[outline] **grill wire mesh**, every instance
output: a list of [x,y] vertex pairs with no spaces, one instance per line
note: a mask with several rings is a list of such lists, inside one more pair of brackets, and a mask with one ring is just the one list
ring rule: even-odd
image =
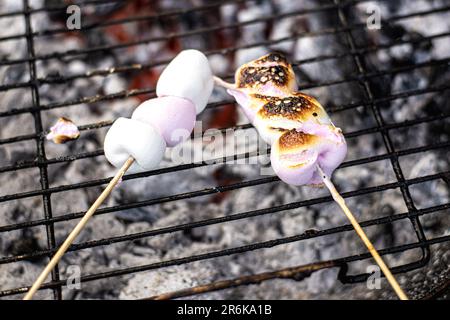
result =
[[[37,39],[78,32],[68,30],[64,27],[47,30],[34,30],[31,21],[33,15],[45,13],[50,14],[64,10],[66,6],[31,7],[28,0],[23,0],[23,8],[13,11],[0,13],[0,19],[22,16],[26,32],[2,37],[0,43],[18,40],[26,41],[28,56],[20,58],[0,60],[0,68],[24,64],[28,66],[29,81],[4,83],[0,85],[0,93],[18,89],[30,90],[33,105],[23,105],[0,111],[0,118],[12,121],[25,114],[31,115],[34,123],[34,133],[0,138],[0,145],[18,144],[27,141],[34,141],[36,146],[35,159],[3,164],[0,168],[1,175],[38,167],[40,188],[0,195],[0,202],[4,203],[37,197],[42,198],[42,219],[27,220],[0,226],[0,234],[45,226],[48,248],[0,257],[1,265],[52,257],[58,245],[55,235],[55,224],[80,219],[84,211],[53,215],[51,197],[56,194],[79,189],[92,189],[94,194],[112,178],[109,177],[56,186],[49,182],[48,170],[52,166],[93,158],[105,161],[102,150],[79,152],[52,158],[46,156],[45,128],[42,119],[43,111],[68,108],[76,105],[118,101],[132,97],[154,96],[155,89],[147,87],[91,96],[85,96],[43,103],[40,96],[40,87],[70,83],[76,84],[76,80],[97,77],[107,77],[114,74],[132,74],[166,65],[170,59],[151,61],[146,64],[128,64],[69,75],[55,75],[39,76],[37,65],[53,59],[61,60],[75,58],[88,59],[92,55],[159,41],[168,42],[173,40],[218,33],[224,30],[233,30],[259,23],[271,23],[287,17],[307,16],[325,12],[336,15],[338,25],[291,35],[286,37],[209,49],[204,53],[211,57],[215,55],[226,56],[242,50],[263,46],[267,47],[301,38],[332,36],[342,42],[345,50],[341,52],[324,51],[323,55],[292,61],[298,71],[304,65],[334,60],[347,62],[353,72],[344,78],[322,82],[301,83],[300,90],[324,89],[341,84],[348,84],[361,91],[363,99],[326,107],[332,115],[364,108],[373,116],[373,127],[350,132],[344,131],[347,139],[357,139],[368,134],[380,136],[386,152],[345,161],[338,170],[385,160],[390,161],[396,180],[342,192],[346,199],[398,189],[401,193],[407,211],[360,221],[363,227],[388,225],[400,221],[409,221],[415,236],[415,241],[383,248],[380,253],[388,258],[415,249],[420,251],[419,258],[407,263],[397,264],[395,259],[389,260],[394,273],[401,274],[427,266],[433,254],[433,246],[450,242],[450,235],[446,234],[431,238],[426,236],[420,217],[450,209],[450,203],[418,208],[410,191],[414,185],[440,180],[448,186],[450,173],[446,171],[409,178],[405,177],[401,164],[402,157],[420,154],[435,150],[448,150],[450,141],[437,141],[421,146],[399,150],[393,142],[398,131],[422,124],[443,121],[449,117],[448,102],[444,98],[443,110],[430,115],[399,122],[387,122],[382,113],[383,106],[392,102],[433,93],[448,94],[449,82],[380,96],[374,89],[373,82],[395,74],[412,72],[421,68],[448,68],[448,58],[413,63],[383,70],[375,70],[367,68],[367,55],[406,44],[418,45],[436,40],[449,40],[450,30],[437,34],[408,39],[397,39],[389,43],[370,45],[359,42],[358,33],[367,26],[364,22],[354,22],[351,13],[355,5],[367,1],[322,1],[314,8],[281,13],[276,11],[271,15],[244,22],[238,22],[227,25],[211,25],[118,44],[110,44],[41,54],[34,51]],[[132,275],[139,272],[188,264],[193,262],[238,255],[308,240],[319,241],[322,237],[352,231],[351,225],[345,224],[319,230],[311,230],[292,236],[278,238],[136,266],[118,266],[110,270],[81,275],[82,286],[99,280]],[[350,275],[349,264],[370,258],[369,253],[360,253],[326,261],[309,261],[303,265],[277,267],[273,271],[251,275],[243,274],[233,279],[224,279],[157,298],[170,298],[186,296],[249,284],[255,284],[278,278],[301,280],[318,270],[333,268],[339,269],[339,280],[344,283],[355,283],[365,281],[369,275],[362,269]],[[69,252],[89,251],[100,247],[170,234],[202,227],[261,217],[266,215],[332,202],[331,196],[326,195],[267,207],[260,209],[223,215],[213,218],[199,220],[93,240],[78,242],[70,247]],[[111,206],[104,206],[96,213],[96,217],[122,211],[228,192],[278,182],[275,176],[265,176],[250,180],[210,186],[203,189]],[[245,4],[256,1],[235,0],[214,2],[185,9],[107,20],[86,25],[79,32],[84,34],[103,28],[151,20],[178,19],[191,13],[212,11],[231,3]],[[156,176],[218,164],[232,160],[249,158],[259,156],[257,151],[237,154],[233,157],[221,157],[212,162],[196,162],[172,166],[137,174],[129,174],[124,177],[124,182],[147,177]],[[427,17],[450,11],[450,5],[425,11],[416,11],[411,5],[411,12],[382,20],[383,28],[406,19]],[[62,299],[62,289],[67,281],[56,268],[41,290],[52,290],[54,299]],[[112,120],[80,125],[81,135],[107,128],[111,125]],[[0,296],[18,297],[29,288],[30,282],[24,286],[1,289]],[[232,99],[211,102],[206,109],[219,112],[222,107],[233,104]],[[83,1],[80,5],[120,4],[121,1]],[[234,125],[231,129],[250,129],[251,124]],[[441,290],[445,290],[449,279],[440,281]],[[232,80],[232,73],[223,75],[226,80]],[[334,207],[334,215],[342,214]],[[221,128],[222,133],[231,128]]]

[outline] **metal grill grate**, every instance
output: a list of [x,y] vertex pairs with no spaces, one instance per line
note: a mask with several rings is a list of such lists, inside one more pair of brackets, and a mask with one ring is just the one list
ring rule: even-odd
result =
[[[95,53],[125,48],[148,43],[211,33],[226,29],[235,29],[247,25],[327,11],[335,12],[340,22],[338,27],[312,31],[274,40],[267,40],[238,46],[207,50],[206,55],[227,54],[243,49],[261,46],[267,46],[301,38],[326,35],[343,36],[346,42],[347,50],[341,53],[327,54],[294,62],[294,66],[350,57],[356,73],[348,77],[332,81],[304,84],[300,89],[324,88],[329,86],[346,83],[361,87],[364,96],[364,100],[327,108],[332,114],[363,107],[371,110],[376,126],[346,133],[346,138],[356,138],[363,135],[381,134],[387,153],[343,162],[342,168],[386,160],[391,162],[397,181],[347,192],[342,195],[347,198],[399,188],[408,212],[361,222],[362,227],[387,224],[402,220],[409,220],[417,237],[416,242],[379,250],[382,255],[397,253],[417,248],[422,249],[422,257],[416,261],[393,268],[393,272],[400,273],[424,267],[430,261],[430,245],[450,241],[449,235],[429,239],[425,237],[419,217],[438,211],[450,209],[449,203],[418,210],[408,188],[413,185],[440,179],[448,183],[450,171],[413,178],[406,179],[399,162],[399,157],[450,147],[450,142],[439,142],[419,147],[396,150],[392,141],[392,130],[411,127],[415,125],[445,119],[450,116],[448,111],[399,123],[387,124],[380,111],[381,104],[409,97],[449,90],[449,85],[430,86],[424,89],[410,90],[378,98],[374,96],[370,81],[384,76],[407,72],[426,67],[437,67],[448,68],[449,59],[433,60],[386,70],[368,71],[364,55],[404,44],[416,44],[450,37],[450,31],[415,39],[400,39],[387,44],[372,46],[358,46],[353,33],[365,27],[365,23],[349,24],[346,9],[366,0],[344,1],[336,0],[317,8],[277,14],[241,23],[211,26],[193,30],[171,33],[160,37],[148,38],[132,42],[45,54],[35,54],[34,42],[37,37],[66,33],[67,29],[33,30],[29,19],[34,13],[57,11],[65,7],[30,8],[28,0],[23,0],[24,10],[0,13],[0,19],[15,16],[23,16],[26,28],[25,33],[0,38],[0,42],[21,39],[27,40],[28,57],[12,60],[0,60],[0,67],[25,63],[29,65],[30,77],[28,81],[0,85],[0,92],[21,88],[31,89],[33,104],[0,112],[0,117],[11,119],[22,114],[32,114],[36,133],[0,139],[0,145],[17,143],[34,139],[37,149],[36,159],[7,165],[0,167],[0,174],[30,168],[39,168],[41,189],[1,195],[0,203],[39,196],[43,199],[45,217],[41,219],[0,226],[0,233],[40,226],[46,226],[48,245],[46,250],[25,253],[20,255],[0,257],[0,264],[8,264],[39,257],[50,257],[56,250],[54,225],[60,222],[79,219],[85,212],[73,212],[57,216],[52,216],[51,195],[70,190],[96,187],[106,184],[112,178],[105,178],[54,187],[49,186],[47,168],[52,165],[103,156],[102,150],[80,153],[54,158],[47,158],[44,143],[44,130],[41,118],[42,111],[73,106],[78,104],[121,99],[134,96],[155,94],[154,88],[128,90],[111,94],[86,97],[43,104],[40,100],[39,87],[45,84],[58,84],[71,82],[79,78],[102,77],[117,73],[138,72],[167,64],[168,60],[152,62],[148,64],[133,64],[69,75],[38,77],[36,70],[36,62],[45,60],[83,58]],[[117,277],[138,272],[242,253],[353,230],[349,224],[326,229],[242,246],[135,267],[118,268],[110,271],[81,276],[82,283],[113,277]],[[330,195],[252,211],[244,212],[152,230],[79,243],[71,246],[70,251],[77,251],[181,231],[199,227],[235,221],[332,201]],[[215,283],[157,298],[179,297],[278,278],[290,278],[297,279],[316,270],[337,267],[341,267],[340,280],[345,283],[359,282],[367,278],[368,274],[346,275],[346,263],[370,258],[370,254],[360,254],[329,261],[320,261],[309,265]],[[102,208],[95,215],[103,215],[118,211],[197,197],[276,182],[279,178],[270,176],[262,178],[142,201]],[[176,10],[155,15],[131,17],[87,25],[79,32],[86,32],[106,26],[179,16],[189,12],[213,10],[227,3],[249,3],[253,0],[236,0],[232,1],[220,1],[187,10]],[[137,174],[127,174],[123,180],[136,179],[226,162],[230,158],[220,158],[215,161],[178,165]],[[410,18],[427,16],[450,11],[450,6],[426,11],[416,11],[382,20],[386,25]],[[62,299],[61,288],[67,281],[61,278],[56,267],[51,280],[40,289],[53,289],[55,299]],[[111,125],[112,120],[79,126],[81,131],[97,130]],[[19,287],[0,291],[0,296],[16,295],[27,291],[28,287]],[[218,108],[233,103],[232,99],[209,104],[207,108]],[[234,160],[258,156],[257,151],[235,155]],[[83,1],[83,4],[101,4],[121,1],[97,1]],[[248,130],[252,126],[248,124],[234,127]]]

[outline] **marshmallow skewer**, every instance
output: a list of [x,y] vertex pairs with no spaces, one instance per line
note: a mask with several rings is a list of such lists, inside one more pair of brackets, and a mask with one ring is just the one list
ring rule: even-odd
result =
[[214,84],[213,76],[206,56],[198,50],[185,50],[175,57],[165,69],[159,78],[156,90],[157,98],[147,100],[137,107],[130,119],[124,118],[118,118],[113,124],[105,137],[104,146],[105,155],[109,162],[119,169],[116,174],[59,248],[55,254],[24,297],[23,300],[30,300],[82,230],[98,208],[110,194],[126,172],[139,172],[153,169],[158,166],[163,157],[166,147],[173,147],[189,137],[195,125],[196,115],[203,111],[212,92]]
[[330,178],[323,171],[318,165],[317,168],[322,175],[323,181],[326,186],[329,190],[334,200],[340,207],[351,223],[359,237],[360,237],[386,277],[391,286],[401,300],[408,300],[408,298],[392,274],[389,268],[379,254],[375,248],[350,210],[347,206],[343,197],[339,193],[336,189]]
[[104,190],[92,205],[83,217],[72,231],[52,258],[46,267],[41,273],[37,279],[22,300],[30,300],[53,269],[79,234],[83,229],[89,220],[98,208],[104,201],[109,195],[120,180],[133,163],[135,159],[129,158],[119,170]]
[[297,86],[292,68],[282,54],[273,53],[262,57],[241,66],[235,73],[235,84],[228,83],[217,77],[213,77],[216,85],[224,87],[230,95],[234,96],[248,118],[265,141],[272,145],[271,160],[273,169],[283,182],[293,185],[310,185],[325,184],[335,201],[340,207],[369,251],[396,293],[401,300],[408,300],[406,295],[346,204],[344,200],[331,181],[330,177],[339,164],[343,161],[346,153],[346,144],[341,130],[335,127],[321,105],[312,97],[296,92]]

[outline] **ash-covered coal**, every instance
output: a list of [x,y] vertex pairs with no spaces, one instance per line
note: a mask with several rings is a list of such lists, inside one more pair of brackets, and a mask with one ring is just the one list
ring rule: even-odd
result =
[[[85,31],[35,36],[34,43],[43,129],[47,131],[59,117],[68,117],[81,127],[103,121],[109,122],[120,116],[128,117],[141,101],[153,96],[153,92],[137,96],[124,95],[125,90],[154,88],[164,64],[183,48],[194,48],[208,52],[213,71],[222,76],[231,75],[239,65],[274,50],[283,51],[294,63],[298,81],[305,92],[314,96],[328,109],[335,124],[350,133],[379,126],[370,104],[356,108],[340,110],[341,106],[369,100],[364,85],[357,81],[339,81],[358,76],[358,64],[349,52],[348,33],[320,32],[343,28],[335,9],[298,15],[288,13],[330,5],[332,1],[290,0],[273,0],[221,5],[213,9],[90,29]],[[133,234],[326,196],[327,190],[306,187],[298,188],[275,182],[220,193],[212,192],[185,199],[171,200],[172,196],[261,178],[261,166],[257,164],[219,164],[123,181],[103,206],[110,207],[159,199],[163,203],[101,214],[93,218],[78,238],[77,243]],[[67,253],[60,263],[60,276],[67,279],[69,266],[78,265],[83,275],[161,262],[341,226],[348,223],[336,204],[329,202],[235,221],[109,244]],[[64,299],[141,298],[206,283],[361,253],[366,251],[354,232],[349,231],[259,250],[83,283],[80,290],[63,289]],[[412,44],[404,44],[361,54],[367,73],[448,58],[448,36],[425,41],[419,40],[450,29],[448,11],[399,20],[385,25],[379,31],[363,27],[351,32],[357,45],[362,47],[382,45],[401,40],[417,40]],[[301,281],[277,280],[205,294],[201,298],[291,299],[396,298],[383,279],[381,290],[368,290],[366,284],[344,285],[337,279],[338,268],[314,273]],[[56,161],[48,166],[50,188],[111,177],[115,172],[101,153],[107,126],[97,128],[83,128],[78,140],[59,145],[45,140],[46,157]],[[366,79],[375,100],[402,92],[444,85],[450,80],[448,65],[442,64]],[[448,112],[449,90],[376,103],[384,122],[391,125]],[[389,157],[378,161],[341,168],[335,173],[334,180],[342,193],[397,182]],[[400,283],[411,296],[422,296],[448,276],[449,243],[431,247],[431,261],[423,268],[398,276]],[[399,188],[388,189],[348,198],[348,205],[361,221],[408,212]],[[386,131],[396,151],[449,141],[449,122],[446,118]],[[161,0],[157,1],[132,1],[119,7],[83,8],[83,26],[105,20],[155,14],[165,10],[181,9],[179,1]],[[382,21],[396,16],[445,6],[447,1],[405,1],[365,1],[344,10],[351,23],[366,22],[368,6],[375,5],[380,9]],[[47,237],[45,225],[0,233],[0,257],[9,257],[47,249]],[[437,148],[426,152],[400,156],[399,163],[406,180],[448,171],[449,148]],[[364,228],[378,249],[418,242],[411,222],[405,219]],[[0,265],[0,290],[30,285],[45,266],[47,258],[35,258]],[[51,195],[52,212],[55,217],[84,212],[102,191],[101,186],[57,192]],[[44,218],[42,196],[1,202],[0,227]],[[34,167],[0,172],[0,195],[7,195],[41,189],[39,168]],[[449,184],[440,179],[409,186],[415,206],[419,209],[449,202]],[[381,155],[387,152],[383,135],[369,130],[366,134],[348,137],[348,161]],[[36,142],[30,137],[20,142],[0,143],[0,167],[36,161]],[[203,129],[247,124],[247,118],[232,104],[205,111],[200,117]],[[0,118],[0,140],[34,134],[36,130],[32,113]],[[30,88],[25,87],[0,92],[0,113],[35,105]],[[450,223],[447,209],[419,217],[428,239],[448,234]],[[27,62],[0,67],[0,86],[31,80]],[[23,39],[0,42],[0,61],[28,58],[27,41]],[[32,15],[33,31],[64,28],[64,16],[40,12]],[[19,15],[0,19],[0,38],[25,32],[25,17]],[[421,249],[386,256],[389,265],[402,265],[421,259]],[[267,18],[278,14],[286,16],[256,23],[163,39],[168,35]],[[61,243],[78,220],[55,222],[56,243]],[[362,274],[373,261],[365,260],[350,264],[349,274]],[[0,12],[22,10],[20,1],[1,1]],[[211,101],[232,101],[224,91],[216,89]],[[34,9],[61,1],[29,1]],[[183,9],[208,4],[204,1],[183,2]],[[257,149],[257,137],[256,133],[249,139],[251,152]],[[38,292],[38,298],[53,298],[50,290]],[[176,165],[168,152],[163,167]],[[187,148],[204,147],[207,143],[198,140]],[[116,95],[120,98],[102,99],[103,95]],[[241,140],[237,140],[239,150],[246,150]],[[36,133],[44,140],[46,131]],[[134,46],[125,46],[131,42],[139,42]],[[338,54],[338,59],[325,58]]]

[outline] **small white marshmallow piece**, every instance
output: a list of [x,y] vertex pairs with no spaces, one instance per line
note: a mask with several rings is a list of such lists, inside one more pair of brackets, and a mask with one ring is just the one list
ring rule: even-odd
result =
[[214,85],[213,75],[207,58],[203,53],[197,50],[189,49],[181,52],[176,56],[164,70],[161,75],[157,84],[156,93],[158,97],[169,96],[173,96],[190,100],[195,105],[197,114],[203,111],[206,106],[213,89]]
[[150,125],[139,121],[121,117],[115,121],[105,136],[104,145],[104,153],[109,162],[115,167],[120,168],[131,155],[135,160],[129,170],[130,173],[142,172],[156,168],[162,160],[166,148],[166,144],[162,136],[157,129]]

